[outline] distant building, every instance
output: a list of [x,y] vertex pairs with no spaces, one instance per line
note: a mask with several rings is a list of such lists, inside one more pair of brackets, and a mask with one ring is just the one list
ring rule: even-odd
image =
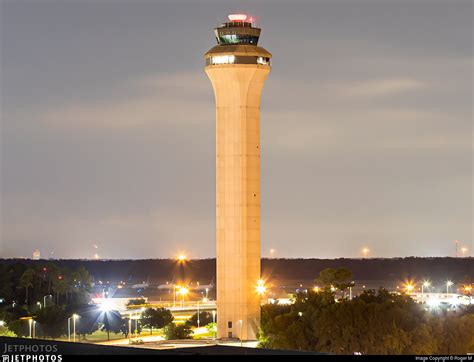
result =
[[33,253],[33,260],[39,260],[41,258],[41,254],[39,250],[37,248]]

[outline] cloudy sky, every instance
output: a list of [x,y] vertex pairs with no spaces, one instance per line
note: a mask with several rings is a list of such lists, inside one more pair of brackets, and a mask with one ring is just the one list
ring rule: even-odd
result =
[[215,144],[214,101],[211,85],[203,70],[203,53],[215,44],[213,29],[234,11],[258,15],[262,29],[260,44],[273,54],[273,69],[263,89],[261,123],[262,177],[262,255],[273,247],[279,257],[358,257],[363,246],[369,247],[373,256],[431,256],[454,255],[454,239],[473,250],[472,237],[472,39],[472,1],[462,1],[285,1],[91,1],[1,1],[1,232],[0,257],[30,256],[37,247],[44,257],[91,257],[97,252],[104,258],[155,258],[172,256],[182,249],[192,257],[215,256]]

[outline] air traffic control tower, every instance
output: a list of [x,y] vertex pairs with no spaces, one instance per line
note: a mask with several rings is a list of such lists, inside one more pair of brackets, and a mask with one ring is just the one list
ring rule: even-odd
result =
[[262,289],[260,278],[260,97],[264,82],[271,69],[270,64],[271,53],[257,45],[261,30],[253,25],[253,19],[243,14],[232,14],[228,21],[215,29],[217,44],[205,54],[205,71],[210,79],[214,90],[216,106],[216,209],[217,273],[217,310],[218,338],[238,338],[244,340],[255,340],[260,322],[260,301]]

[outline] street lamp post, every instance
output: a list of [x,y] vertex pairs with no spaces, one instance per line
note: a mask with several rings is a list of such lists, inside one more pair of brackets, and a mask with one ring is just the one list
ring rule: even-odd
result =
[[73,316],[73,342],[76,342],[76,320],[78,316],[79,315],[75,314]]
[[208,297],[209,288],[207,288],[205,289],[206,295],[206,300]]
[[431,285],[429,281],[424,281],[421,286],[422,301],[424,301],[425,297],[424,299],[424,288],[428,288]]
[[177,293],[176,289],[176,285],[173,285],[173,307],[176,307],[176,293]]
[[198,299],[197,304],[197,327],[200,328],[200,312],[199,305],[200,303]]
[[33,320],[31,317],[29,320],[28,318],[29,330],[29,338],[32,338],[32,324]]
[[72,341],[71,340],[70,331],[70,323],[71,317],[69,317],[68,320],[68,342]]
[[76,340],[76,319],[80,316],[74,313],[71,317],[68,318],[68,340],[70,343],[71,339],[71,319],[73,322],[73,342],[77,341]]
[[45,295],[43,298],[43,308],[47,307],[46,306],[46,298],[49,297],[47,298],[51,297],[50,293],[49,295]]
[[188,289],[185,287],[181,287],[180,290],[180,292],[182,296],[182,307],[184,308],[185,299],[185,295],[188,293]]

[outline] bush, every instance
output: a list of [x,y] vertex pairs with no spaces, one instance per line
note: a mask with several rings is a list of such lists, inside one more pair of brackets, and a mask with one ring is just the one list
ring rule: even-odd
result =
[[190,326],[189,325],[185,323],[185,324],[176,325],[175,323],[172,323],[165,327],[165,331],[166,339],[168,340],[185,339],[189,339],[193,333]]

